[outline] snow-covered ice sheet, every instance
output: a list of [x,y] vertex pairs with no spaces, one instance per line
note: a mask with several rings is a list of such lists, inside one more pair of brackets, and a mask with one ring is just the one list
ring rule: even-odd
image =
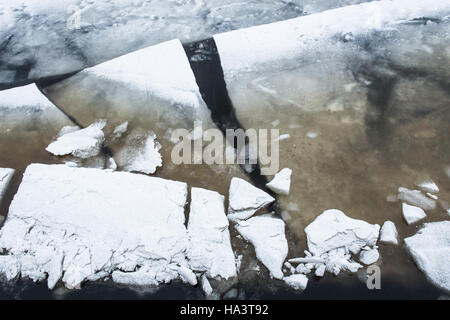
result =
[[443,18],[450,14],[450,5],[449,1],[433,0],[426,1],[418,0],[384,0],[339,8],[280,22],[238,30],[220,34],[214,36],[221,58],[222,64],[226,77],[230,78],[240,73],[251,71],[257,68],[271,70],[282,67],[286,61],[300,59],[305,52],[316,46],[320,46],[321,41],[345,34],[354,36],[368,32],[369,30],[386,29],[397,23],[422,17],[433,18]]
[[398,233],[395,224],[391,221],[386,221],[383,225],[380,232],[380,242],[388,244],[398,245]]
[[431,282],[438,287],[450,293],[450,221],[440,221],[442,222],[425,223],[423,227],[413,236],[405,239],[406,246],[417,265],[426,275]]
[[276,193],[283,195],[289,195],[290,189],[291,178],[292,170],[288,168],[284,168],[274,176],[274,177],[266,186],[270,189]]
[[250,218],[257,211],[265,207],[276,200],[267,193],[257,188],[248,182],[240,178],[233,178],[231,181],[229,191],[229,199],[228,218],[230,221],[237,222]]
[[269,270],[271,277],[278,279],[283,279],[283,274],[281,269],[288,253],[288,245],[285,234],[285,224],[282,220],[268,216],[256,216],[244,221],[239,222],[236,226],[236,230],[241,234],[244,239],[248,241],[254,246],[257,258]]
[[230,240],[229,223],[225,215],[224,202],[224,197],[216,192],[199,188],[192,188],[191,193],[190,212],[188,226],[189,247],[187,251],[187,256],[191,269],[197,271],[206,272],[206,275],[211,278],[221,277],[226,279],[236,276],[236,268],[235,257],[233,253]]
[[103,143],[105,139],[104,134],[102,130],[107,123],[104,121],[97,121],[86,128],[78,130],[72,131],[72,126],[69,130],[67,126],[60,131],[59,137],[46,148],[47,151],[57,156],[73,155],[73,156],[84,159],[96,156],[99,154]]
[[307,236],[308,248],[313,255],[319,256],[332,250],[344,247],[354,254],[358,253],[364,246],[373,246],[377,243],[380,227],[377,223],[373,225],[361,220],[352,219],[347,216],[341,211],[334,209],[325,211],[320,215],[310,224],[304,229]]
[[6,168],[0,168],[0,204],[1,202],[3,197],[8,187],[13,175],[14,175],[15,170],[14,169]]
[[185,1],[171,0],[100,0],[96,1],[76,0],[61,0],[57,1],[45,0],[12,0],[0,2],[0,46],[2,50],[0,54],[0,61],[5,62],[0,64],[0,85],[8,84],[77,71],[135,50],[175,38],[187,42],[211,37],[214,33],[296,17],[302,13],[301,7],[294,1],[274,0],[210,0],[206,1],[192,0]]
[[403,217],[407,223],[408,225],[413,224],[425,218],[426,218],[426,214],[423,209],[422,209],[418,207],[409,205],[406,203],[402,203],[402,213]]
[[121,283],[154,285],[180,278],[181,273],[186,274],[187,264],[185,257],[188,239],[185,224],[184,207],[187,195],[187,185],[184,183],[122,172],[113,172],[83,168],[73,168],[63,165],[54,165],[32,164],[26,170],[20,187],[9,209],[9,213],[4,226],[0,232],[0,247],[7,251],[7,256],[2,256],[0,262],[6,261],[11,265],[11,259],[17,263],[17,268],[22,277],[28,277],[36,281],[47,279],[49,288],[53,288],[61,279],[67,288],[78,288],[84,281],[101,279],[113,275],[113,279]]

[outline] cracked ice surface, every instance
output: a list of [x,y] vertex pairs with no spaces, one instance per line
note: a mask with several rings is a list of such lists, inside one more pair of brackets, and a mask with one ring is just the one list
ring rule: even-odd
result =
[[442,222],[425,223],[422,229],[419,230],[416,235],[405,239],[406,246],[417,265],[426,275],[430,281],[438,287],[450,293],[450,221],[440,221]]
[[236,276],[236,266],[234,254],[231,247],[228,218],[226,218],[224,206],[224,197],[216,192],[198,188],[191,188],[191,200],[188,227],[189,247],[187,251],[187,256],[191,268],[196,271],[205,271],[207,276],[211,278],[221,277],[226,279]]
[[273,218],[269,216],[257,216],[244,221],[239,222],[236,226],[236,230],[242,235],[244,239],[250,242],[254,246],[257,258],[264,264],[269,271],[271,276],[277,279],[283,279],[283,273],[281,269],[288,253],[288,244],[285,235],[285,224],[281,219]]
[[377,223],[373,225],[361,220],[352,219],[339,210],[331,209],[324,212],[320,215],[310,224],[305,229],[309,250],[314,256],[319,256],[332,250],[343,247],[352,253],[357,254],[364,246],[373,246],[377,243],[380,227]]
[[121,283],[154,285],[189,276],[185,255],[188,240],[185,225],[184,209],[188,186],[184,183],[128,173],[109,172],[96,169],[74,168],[63,165],[52,165],[32,164],[26,169],[21,185],[11,205],[7,219],[0,233],[0,247],[7,251],[7,256],[0,256],[0,270],[5,271],[10,279],[16,277],[20,273],[22,277],[28,277],[35,281],[44,280],[48,274],[48,287],[53,288],[60,279],[69,288],[78,288],[85,280],[97,280],[110,276],[113,272],[113,279]]

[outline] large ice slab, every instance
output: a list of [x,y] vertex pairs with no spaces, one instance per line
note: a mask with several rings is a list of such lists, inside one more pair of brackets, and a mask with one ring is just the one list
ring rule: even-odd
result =
[[30,85],[22,86],[18,87],[7,90],[0,90],[0,107],[5,108],[16,108],[33,106],[39,109],[56,108],[38,89],[35,84],[28,84]]
[[26,170],[20,187],[10,207],[8,216],[4,226],[0,232],[0,246],[10,256],[17,259],[21,275],[37,281],[47,278],[49,288],[53,288],[60,279],[69,288],[79,287],[85,280],[95,280],[110,276],[114,272],[114,278],[122,283],[143,284],[156,284],[180,278],[180,270],[186,269],[185,252],[188,240],[185,225],[184,207],[187,195],[187,185],[184,183],[122,172],[113,172],[84,168],[74,168],[63,165],[54,165],[32,164]]
[[422,229],[420,229],[416,235],[405,239],[406,246],[417,265],[426,275],[431,282],[438,287],[450,293],[450,221],[443,221],[441,222],[425,223]]
[[262,190],[257,188],[248,182],[240,178],[233,178],[231,181],[229,191],[229,199],[228,218],[230,221],[237,222],[248,219],[257,211],[265,207],[276,200],[267,193]]
[[227,77],[232,77],[241,73],[250,71],[256,68],[272,70],[280,67],[280,61],[297,61],[302,59],[302,55],[308,50],[319,45],[318,39],[322,40],[347,34],[354,36],[365,33],[370,30],[385,29],[400,22],[424,17],[435,18],[443,18],[450,13],[450,3],[438,0],[427,1],[417,0],[399,0],[395,1],[385,0],[338,8],[311,15],[274,23],[219,34],[214,36],[221,58],[222,66]]
[[273,218],[269,216],[257,216],[244,221],[239,222],[236,226],[237,231],[242,235],[244,239],[250,242],[254,246],[257,258],[264,264],[269,271],[271,276],[277,279],[283,279],[283,274],[281,269],[288,253],[288,245],[285,234],[285,223],[280,219]]
[[359,252],[364,246],[373,246],[377,243],[380,227],[377,223],[373,225],[361,220],[352,219],[347,216],[341,211],[334,209],[325,211],[320,215],[310,224],[304,229],[307,236],[308,248],[311,253],[318,256],[329,251],[343,247],[347,250],[355,254]]
[[1,202],[3,197],[8,187],[13,175],[15,171],[13,169],[7,168],[0,168],[0,204]]
[[224,197],[216,192],[198,188],[192,188],[189,219],[188,226],[189,247],[187,251],[187,258],[192,269],[196,271],[204,271],[209,278],[221,277],[226,279],[236,276],[236,267],[235,258],[231,247],[229,227],[228,219],[226,218],[224,206]]

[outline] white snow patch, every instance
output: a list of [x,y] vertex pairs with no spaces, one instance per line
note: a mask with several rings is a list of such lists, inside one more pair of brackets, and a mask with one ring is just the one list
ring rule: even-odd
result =
[[308,278],[305,275],[301,274],[296,274],[286,277],[284,277],[283,280],[285,283],[291,287],[296,290],[305,290],[307,286],[308,282]]
[[283,195],[288,195],[290,191],[290,187],[292,170],[288,168],[283,168],[280,172],[276,174],[272,180],[268,183],[266,184],[266,188],[267,187],[276,193]]
[[438,287],[450,293],[450,221],[440,221],[442,222],[425,223],[422,229],[420,229],[416,235],[405,239],[406,246],[418,267],[423,271],[431,282]]
[[425,218],[426,214],[423,209],[422,209],[418,207],[412,206],[405,203],[402,203],[402,213],[404,218],[408,225],[415,223]]
[[390,221],[386,221],[383,225],[380,232],[380,242],[388,244],[398,245],[398,233],[396,227],[394,223]]
[[[100,153],[101,147],[104,140],[104,134],[102,130],[107,123],[104,121],[98,121],[83,129],[70,132],[59,136],[56,141],[53,142],[45,149],[49,152],[57,156],[63,156],[71,154],[76,157],[84,159],[96,156]],[[63,132],[68,130],[63,128]]]
[[198,188],[191,188],[191,195],[190,212],[188,226],[189,247],[187,251],[187,256],[191,269],[197,271],[204,271],[209,278],[221,277],[226,279],[237,276],[235,258],[231,246],[228,220],[225,214],[224,203],[224,197],[216,192]]
[[257,258],[269,270],[271,277],[278,279],[283,279],[283,274],[281,269],[288,253],[288,244],[285,235],[285,223],[280,219],[273,218],[269,216],[257,216],[244,221],[239,222],[236,226],[236,230],[242,235],[244,239],[250,242],[254,246]]
[[234,177],[231,181],[229,191],[229,198],[228,219],[233,222],[238,222],[250,218],[257,211],[265,207],[276,200],[267,193],[255,187],[246,181],[242,179]]
[[[0,247],[8,252],[8,256],[16,258],[22,277],[28,277],[35,281],[42,280],[48,275],[48,285],[50,289],[60,280],[69,288],[78,288],[85,281],[102,279],[111,275],[114,281],[126,284],[143,285],[155,285],[184,277],[187,264],[185,253],[188,243],[184,212],[188,186],[184,183],[122,172],[115,172],[86,168],[72,168],[65,165],[52,165],[32,164],[26,170],[20,187],[12,203],[4,226],[0,231]],[[5,270],[4,265],[1,265],[0,270]]]
[[35,84],[31,84],[24,86],[18,87],[6,90],[0,90],[0,106],[10,109],[11,108],[15,108],[32,106],[44,110],[42,109],[52,108],[57,109],[40,91]]

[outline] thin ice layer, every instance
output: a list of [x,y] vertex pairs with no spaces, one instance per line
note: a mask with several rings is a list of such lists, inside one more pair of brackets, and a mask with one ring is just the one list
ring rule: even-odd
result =
[[[103,171],[98,169],[74,168],[63,165],[52,165],[32,164],[26,170],[20,187],[10,207],[8,216],[4,226],[0,232],[0,247],[7,251],[9,256],[17,259],[21,275],[37,281],[47,278],[49,288],[53,288],[60,279],[69,288],[79,287],[83,281],[101,279],[115,273],[121,275],[129,273],[129,277],[120,277],[121,284],[128,281],[133,284],[157,284],[179,278],[178,269],[186,265],[185,252],[188,240],[185,227],[184,207],[187,195],[187,185],[183,183],[128,173]],[[140,277],[136,277],[136,272],[140,272]]]
[[236,267],[235,258],[231,247],[228,218],[226,218],[224,206],[224,197],[216,192],[198,188],[191,188],[191,201],[188,227],[189,247],[187,253],[190,265],[193,270],[206,272],[206,275],[211,278],[220,277],[227,279],[236,276]]

